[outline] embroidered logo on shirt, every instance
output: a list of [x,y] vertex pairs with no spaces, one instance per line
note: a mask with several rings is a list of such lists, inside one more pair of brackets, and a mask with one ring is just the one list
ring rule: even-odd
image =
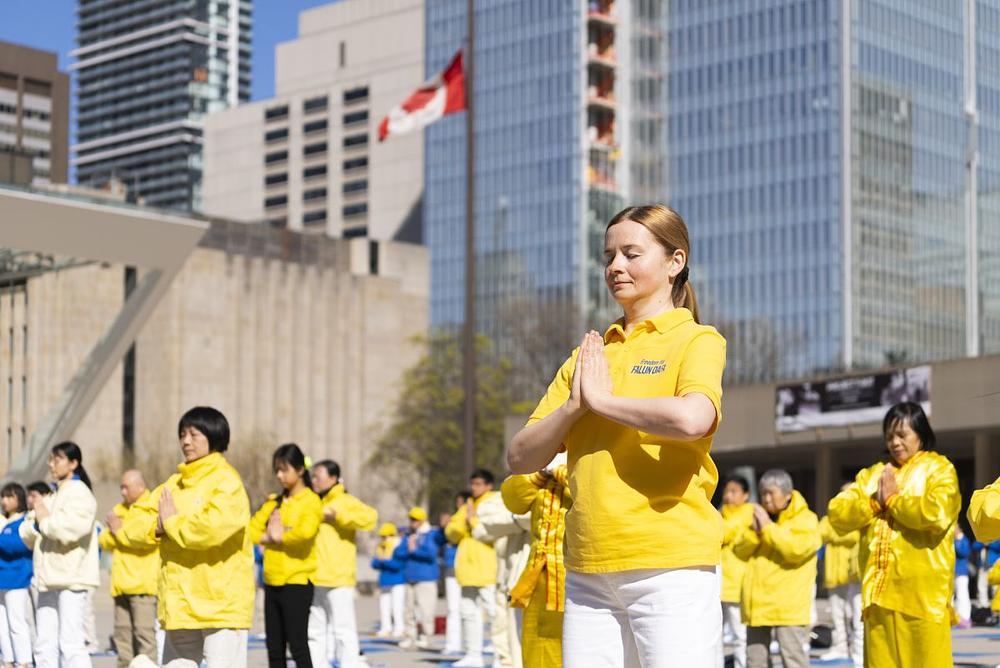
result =
[[633,366],[630,373],[637,375],[649,375],[662,373],[666,367],[666,360],[657,360],[643,359],[637,364]]

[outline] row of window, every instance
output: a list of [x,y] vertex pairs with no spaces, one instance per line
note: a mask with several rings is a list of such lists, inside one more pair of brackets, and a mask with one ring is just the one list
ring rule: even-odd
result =
[[[303,128],[303,134],[307,135],[327,130],[328,126],[328,122],[325,118],[304,123]],[[271,143],[286,140],[289,135],[289,129],[286,127],[269,130],[265,134],[265,143]],[[367,121],[368,119],[368,110],[350,113],[344,115],[343,120],[345,126]]]
[[[367,155],[343,161],[341,169],[345,172],[349,172],[364,168],[368,166],[368,160]],[[316,165],[308,167],[303,170],[303,179],[307,180],[327,175],[327,166],[325,165]],[[277,185],[287,183],[288,179],[287,171],[280,173],[265,175],[265,186]],[[367,184],[366,179],[363,183]]]
[[[368,135],[353,135],[343,138],[343,148],[356,148],[368,145]],[[304,147],[303,152],[304,156],[313,156],[322,154],[327,152],[328,148],[327,142],[316,142],[318,143],[309,144]],[[265,154],[264,162],[266,166],[286,161],[288,158],[288,150],[282,150]],[[367,165],[367,160],[365,157],[363,164],[356,164],[349,167],[345,161],[345,169],[354,168]]]
[[[312,226],[325,223],[327,219],[327,211],[325,209],[308,212],[304,214],[302,220],[304,226]],[[347,228],[343,232],[343,238],[353,238],[367,235],[367,226]],[[345,218],[363,214],[367,212],[366,206],[363,206],[361,211],[354,211],[354,207],[344,207],[342,213]],[[273,218],[266,221],[269,226],[274,227],[287,227],[287,218],[282,217],[280,218]],[[347,212],[350,208],[353,212]]]
[[[352,104],[368,99],[369,95],[369,90],[367,86],[363,86],[344,91],[343,96],[343,105]],[[318,97],[307,99],[303,102],[303,113],[309,113],[324,110],[328,108],[328,97],[324,95]],[[287,118],[289,114],[289,106],[287,104],[265,109],[265,121],[275,121]],[[345,124],[348,122],[345,115]],[[367,119],[367,112],[365,116]]]

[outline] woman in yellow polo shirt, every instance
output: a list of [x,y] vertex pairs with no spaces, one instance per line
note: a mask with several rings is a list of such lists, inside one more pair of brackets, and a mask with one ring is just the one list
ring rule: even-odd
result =
[[719,474],[708,452],[720,418],[722,372],[725,364],[725,341],[714,328],[699,324],[695,293],[688,279],[690,247],[686,225],[679,214],[664,205],[629,207],[610,220],[605,233],[605,282],[625,314],[602,334],[590,331],[558,372],[527,424],[511,441],[507,459],[512,472],[526,474],[542,469],[562,448],[567,449],[570,491],[575,504],[566,516],[566,594],[562,658],[567,668],[609,666],[708,666],[721,660],[720,558],[723,533],[721,516],[711,503]]
[[275,475],[283,490],[280,495],[271,495],[253,517],[250,524],[250,541],[264,546],[263,571],[265,595],[265,630],[269,667],[286,668],[286,647],[299,668],[312,668],[307,633],[309,614],[314,591],[313,581],[317,566],[315,542],[322,517],[321,501],[313,490],[304,455],[296,444],[288,443],[279,447],[273,455],[272,464]]
[[923,666],[952,667],[950,604],[955,557],[953,534],[961,503],[956,471],[949,459],[933,451],[936,437],[920,404],[906,402],[893,405],[883,420],[883,436],[892,461],[876,464],[859,472],[854,483],[831,500],[827,513],[831,526],[842,534],[860,529],[859,562],[862,566],[862,603],[864,626],[864,665],[868,667],[894,666],[905,668]]

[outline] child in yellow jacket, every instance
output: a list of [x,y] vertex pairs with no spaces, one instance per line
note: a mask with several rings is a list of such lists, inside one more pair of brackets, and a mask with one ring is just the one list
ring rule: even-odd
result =
[[269,665],[273,668],[286,666],[286,647],[290,652],[297,666],[312,667],[307,634],[308,622],[314,591],[313,582],[317,566],[315,542],[321,519],[321,507],[319,498],[310,487],[310,478],[303,453],[295,443],[281,445],[274,453],[272,463],[275,475],[283,490],[280,495],[271,495],[253,517],[250,524],[250,539],[264,548],[263,569],[265,596],[265,630]]

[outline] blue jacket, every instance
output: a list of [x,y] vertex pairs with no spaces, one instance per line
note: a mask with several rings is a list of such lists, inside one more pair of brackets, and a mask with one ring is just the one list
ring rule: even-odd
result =
[[379,571],[379,586],[383,588],[388,588],[393,586],[405,584],[405,582],[403,570],[404,566],[403,562],[396,558],[395,552],[391,559],[380,559],[376,557],[372,557],[371,564],[372,568]]
[[33,573],[32,558],[32,550],[27,547],[19,536],[19,528],[23,521],[23,516],[6,524],[0,532],[0,589],[6,590],[26,588],[30,586]]
[[433,531],[436,543],[440,546],[443,546],[443,564],[446,569],[454,568],[455,558],[458,549],[457,545],[451,543],[446,539],[443,528],[439,527]]
[[961,539],[955,539],[955,554],[956,558],[955,573],[956,576],[969,576],[969,557],[971,553],[971,545],[968,537],[963,535]]
[[409,536],[405,536],[395,550],[393,558],[404,562],[404,575],[406,582],[412,583],[432,581],[436,582],[440,576],[440,567],[438,561],[438,555],[439,547],[433,530],[418,534],[415,550],[409,552]]
[[985,566],[987,569],[991,568],[998,559],[1000,559],[1000,540],[985,544],[978,541],[974,542],[972,546],[973,550],[977,552],[985,547],[987,551],[986,563]]

